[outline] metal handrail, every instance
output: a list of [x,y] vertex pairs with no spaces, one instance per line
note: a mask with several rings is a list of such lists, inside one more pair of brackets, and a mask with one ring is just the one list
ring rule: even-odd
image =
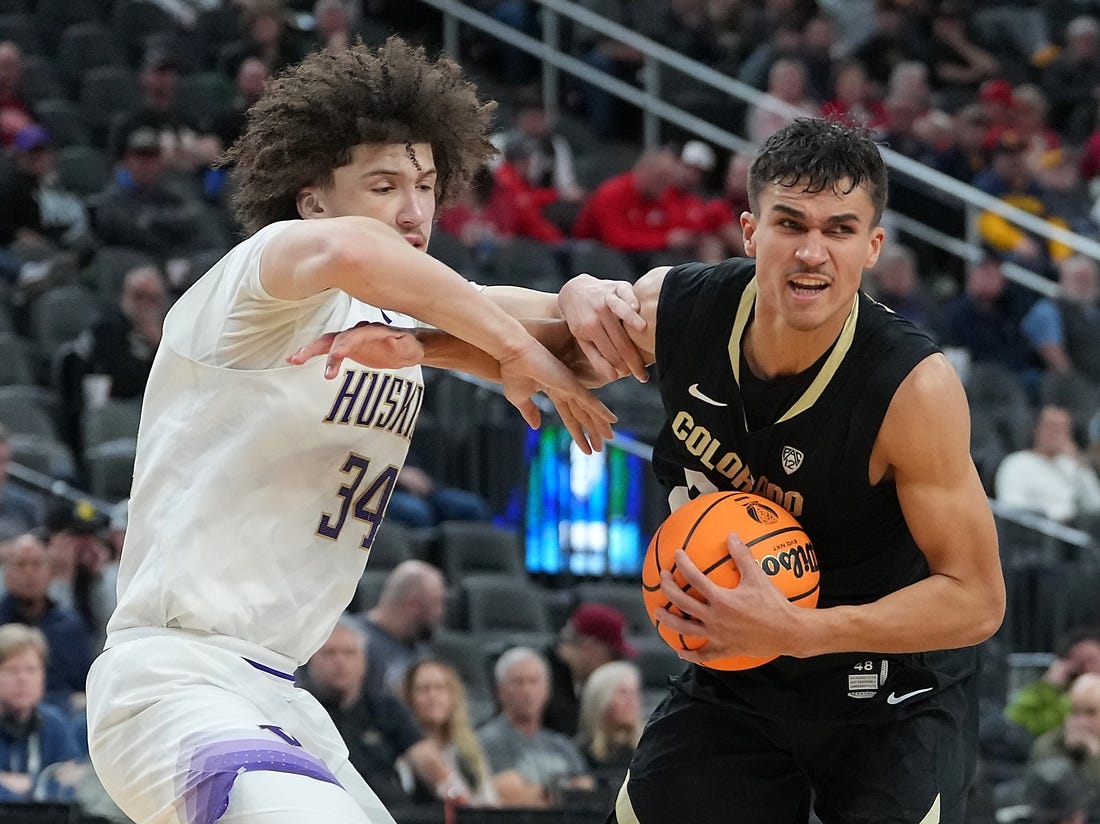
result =
[[[648,146],[657,144],[657,117],[671,122],[731,151],[752,151],[753,145],[743,137],[708,122],[660,98],[660,65],[668,66],[738,100],[782,114],[799,114],[791,106],[738,80],[676,52],[663,45],[602,16],[570,0],[535,0],[544,10],[543,40],[535,39],[457,0],[421,0],[444,13],[444,44],[447,51],[458,57],[459,45],[457,21],[471,25],[542,60],[546,68],[543,77],[544,92],[556,92],[558,71],[568,72],[641,108],[644,112],[643,143]],[[968,209],[992,212],[1033,233],[1068,246],[1080,253],[1100,259],[1100,241],[1066,230],[884,146],[882,153],[889,167],[924,183],[930,191],[964,203]],[[558,15],[601,32],[644,53],[646,65],[642,72],[645,86],[640,89],[607,74],[562,51],[558,42]],[[1043,279],[1038,275],[1027,276],[1021,267],[1008,267],[1007,276],[1033,288]],[[958,250],[944,247],[935,239],[932,243],[956,255]],[[557,94],[546,94],[547,101],[557,100]],[[1050,294],[1048,286],[1038,289]]]

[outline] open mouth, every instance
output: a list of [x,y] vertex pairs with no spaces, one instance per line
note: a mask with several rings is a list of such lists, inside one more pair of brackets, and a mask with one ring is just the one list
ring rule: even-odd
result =
[[788,286],[793,290],[796,295],[810,296],[822,292],[828,288],[829,283],[810,279],[795,278],[788,282]]

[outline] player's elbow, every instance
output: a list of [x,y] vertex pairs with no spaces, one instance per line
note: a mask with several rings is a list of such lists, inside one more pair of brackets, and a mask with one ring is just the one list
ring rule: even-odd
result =
[[995,584],[990,584],[984,593],[972,624],[972,629],[974,637],[972,643],[981,643],[993,636],[1001,628],[1006,612],[1006,594],[1003,579]]

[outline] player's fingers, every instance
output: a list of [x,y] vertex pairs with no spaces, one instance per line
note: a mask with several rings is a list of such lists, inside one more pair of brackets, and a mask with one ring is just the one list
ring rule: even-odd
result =
[[683,613],[701,619],[708,605],[704,601],[700,593],[689,585],[682,588],[667,570],[663,570],[661,574],[661,589],[671,604],[675,606]]
[[[593,327],[592,331],[585,342],[590,348],[595,350],[596,355],[589,355],[590,361],[595,357],[609,365],[609,369],[614,372],[616,379],[629,373],[628,367],[623,358],[619,346],[611,337],[612,331],[600,324]],[[621,333],[621,328],[617,321],[612,324]]]
[[750,576],[755,574],[759,567],[751,551],[736,533],[730,533],[727,537],[727,549],[739,572],[744,576]]
[[324,373],[325,379],[332,380],[339,374],[339,369],[344,359],[343,354],[331,353],[327,359]]
[[520,413],[526,423],[533,429],[538,429],[541,423],[541,415],[537,407],[530,396],[522,395],[518,396],[510,395],[506,395],[507,399]]
[[708,643],[696,650],[684,650],[680,649],[676,650],[680,659],[688,663],[697,664],[703,664],[715,657],[717,657],[719,653],[708,652],[708,648],[712,645]]
[[639,312],[640,302],[630,284],[622,283],[614,291],[608,294],[606,301],[607,306],[622,322],[640,331],[644,331],[646,327],[646,322]]
[[600,346],[601,354],[623,374],[631,374],[640,381],[648,380],[644,360],[632,340],[618,321],[612,321],[604,331],[604,335],[595,341]]
[[601,376],[605,381],[612,382],[625,375],[619,373],[614,366],[601,355],[598,347],[588,341],[578,339],[578,343],[583,354],[597,374]]
[[710,601],[716,586],[696,565],[683,549],[678,549],[674,555],[676,569],[683,577],[688,585],[697,592],[698,597]]
[[684,616],[678,615],[665,607],[659,607],[654,612],[654,617],[662,629],[666,629],[677,634],[698,637],[706,637],[706,628],[688,613]]
[[306,362],[312,358],[329,352],[337,335],[334,331],[323,335],[311,343],[307,344],[288,356],[287,361],[293,364],[300,365]]
[[591,434],[572,411],[568,402],[563,402],[555,404],[563,424],[578,447],[585,455],[591,455],[593,450],[600,451],[599,439]]

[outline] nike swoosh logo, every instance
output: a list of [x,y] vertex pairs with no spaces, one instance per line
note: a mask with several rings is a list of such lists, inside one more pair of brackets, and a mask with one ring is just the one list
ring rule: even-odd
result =
[[718,407],[725,407],[729,404],[712,399],[701,391],[697,382],[689,386],[688,391],[689,395],[706,403]]
[[893,692],[890,693],[886,700],[888,704],[895,705],[915,696],[931,691],[934,687],[929,687],[905,693],[901,695],[897,695]]

